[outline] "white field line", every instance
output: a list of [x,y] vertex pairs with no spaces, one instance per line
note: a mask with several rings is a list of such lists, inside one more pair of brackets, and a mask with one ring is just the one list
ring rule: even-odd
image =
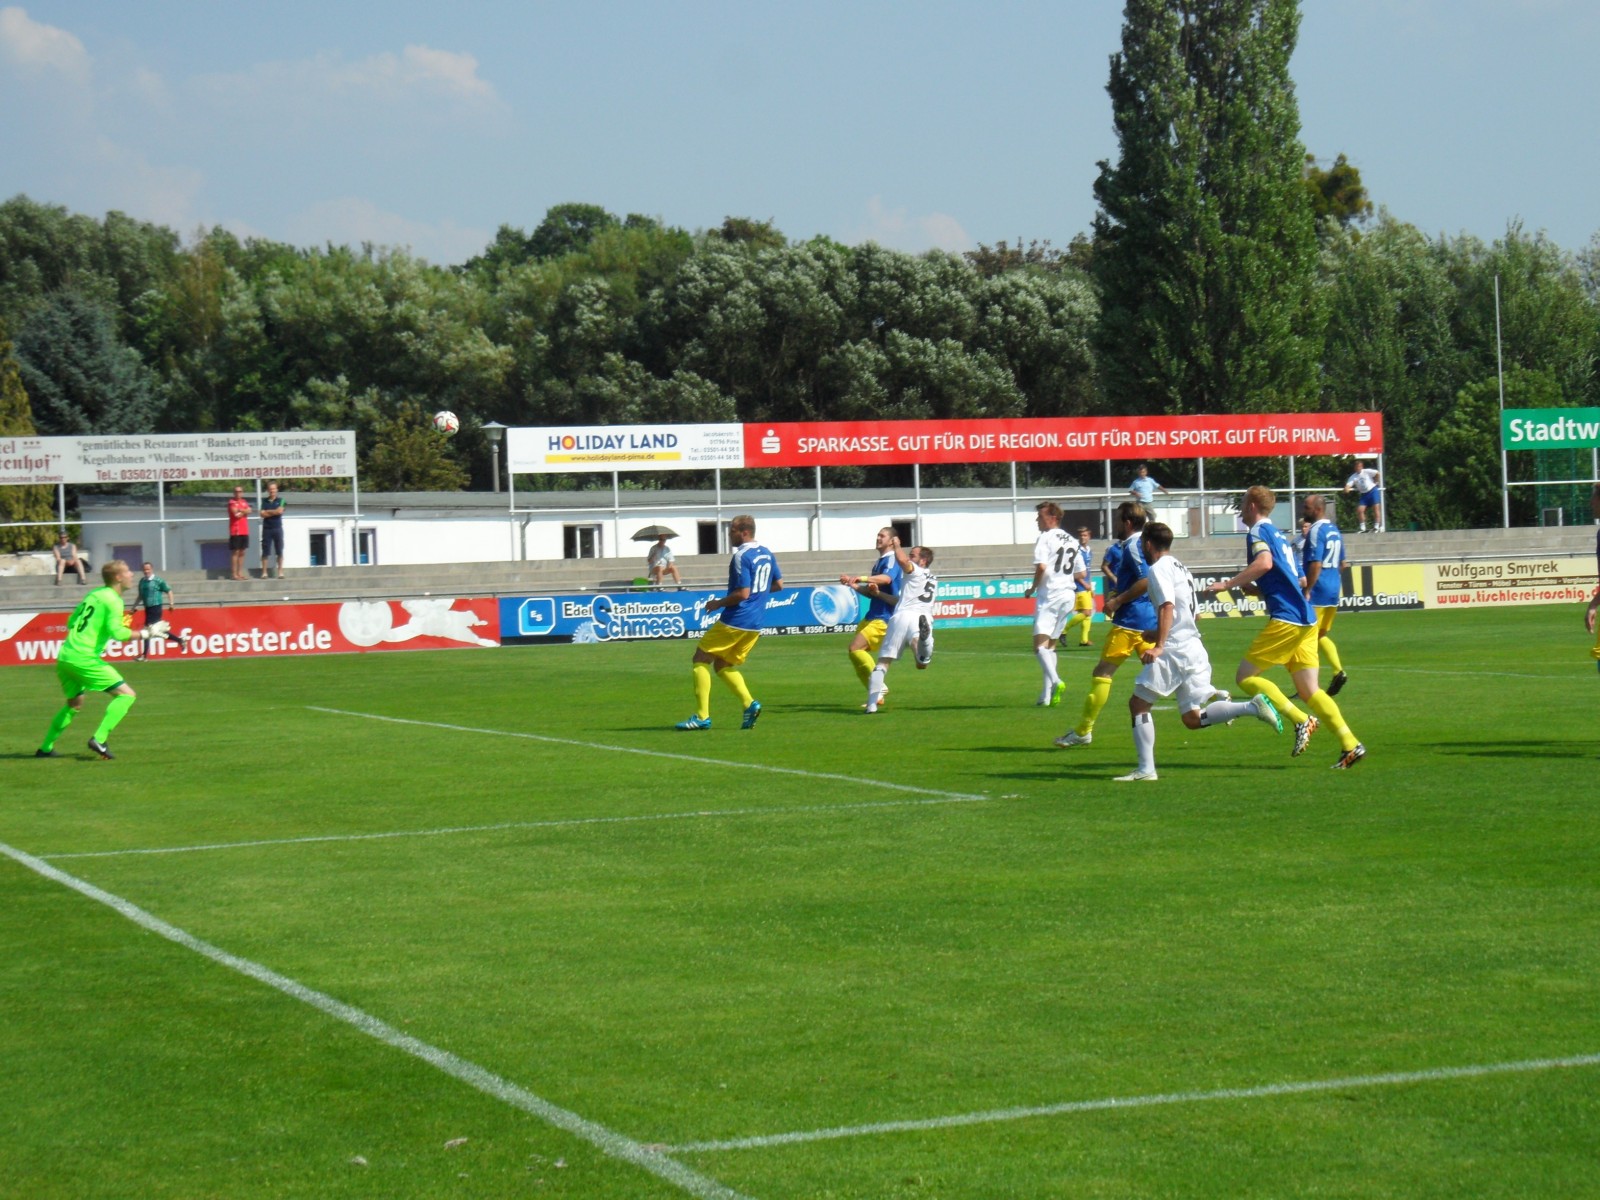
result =
[[815,813],[846,813],[879,809],[980,802],[990,798],[982,796],[954,796],[844,804],[689,811],[682,812],[508,822],[415,830],[320,835],[179,846],[41,854],[36,857],[46,861],[143,855],[176,854],[273,846],[347,842],[454,835],[511,830],[559,828],[632,823]]
[[546,1100],[476,1064],[403,1033],[374,1016],[277,973],[257,963],[228,953],[166,922],[126,900],[53,867],[39,858],[0,842],[0,853],[33,871],[111,909],[141,927],[229,969],[272,988],[417,1059],[494,1098],[530,1114],[589,1143],[608,1155],[639,1167],[702,1200],[749,1200],[739,1193],[661,1153]]
[[988,799],[985,795],[961,793],[872,780],[835,773],[819,772],[754,763],[746,759],[722,759],[542,735],[519,731],[510,731],[394,717],[318,706],[305,706],[311,711],[409,726],[533,741],[548,744],[628,754],[737,769],[744,772],[754,771],[873,787],[878,790],[897,791],[918,795],[970,801]]
[[1515,1073],[1523,1073],[1600,1065],[1600,1053],[1565,1057],[1357,1076],[1326,1080],[1277,1083],[1253,1087],[1121,1097],[994,1110],[924,1119],[897,1121],[663,1146],[664,1153],[678,1154],[763,1148],[889,1133],[924,1131],[1086,1112],[1125,1109],[1226,1100],[1238,1100],[1423,1083]]

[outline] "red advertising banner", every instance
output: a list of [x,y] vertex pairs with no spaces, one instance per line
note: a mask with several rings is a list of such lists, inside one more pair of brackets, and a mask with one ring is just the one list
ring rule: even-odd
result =
[[[356,652],[379,650],[499,647],[498,602],[492,598],[421,598],[397,601],[359,600],[337,603],[181,609],[170,613],[172,632],[189,636],[187,646],[153,639],[149,652],[153,659],[215,658]],[[0,665],[52,664],[59,653],[69,613],[0,613]],[[107,645],[104,658],[117,665],[138,655],[138,639]]]
[[1381,412],[1120,417],[1038,418],[744,424],[745,466],[824,466],[1211,457],[1376,456],[1384,450]]

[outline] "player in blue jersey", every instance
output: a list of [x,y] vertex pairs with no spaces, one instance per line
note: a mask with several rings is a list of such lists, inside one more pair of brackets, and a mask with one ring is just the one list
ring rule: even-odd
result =
[[[1212,595],[1240,589],[1261,596],[1267,609],[1268,626],[1254,639],[1236,673],[1239,686],[1250,696],[1265,694],[1277,709],[1295,724],[1294,756],[1303,753],[1320,723],[1326,723],[1340,737],[1342,752],[1334,766],[1337,770],[1351,767],[1365,756],[1365,748],[1350,730],[1333,698],[1320,688],[1315,615],[1300,582],[1300,572],[1284,538],[1268,518],[1277,500],[1272,490],[1260,485],[1249,488],[1241,508],[1241,521],[1246,525],[1247,567],[1229,580],[1213,582],[1206,589]],[[1310,715],[1291,703],[1282,691],[1262,674],[1264,668],[1281,664],[1291,673],[1298,694],[1312,711]]]
[[1075,626],[1080,628],[1079,647],[1087,647],[1090,643],[1090,634],[1094,611],[1094,593],[1091,577],[1093,566],[1093,557],[1090,528],[1084,526],[1077,529],[1082,575],[1076,582],[1077,589],[1074,604],[1074,613],[1062,633],[1062,641]]
[[[1154,641],[1158,622],[1155,608],[1148,596],[1141,594],[1125,604],[1116,607],[1100,659],[1091,675],[1091,683],[1078,723],[1054,743],[1063,748],[1091,744],[1094,724],[1109,698],[1113,675],[1130,656],[1138,659]],[[1126,501],[1116,509],[1117,525],[1121,537],[1115,584],[1116,594],[1126,592],[1146,574],[1146,564],[1140,538],[1147,522],[1147,512],[1139,502]]]
[[[876,664],[878,650],[884,639],[902,583],[903,573],[894,551],[896,534],[891,526],[878,530],[875,546],[879,556],[868,574],[860,576],[840,575],[840,583],[869,597],[868,606],[858,625],[856,633],[848,647],[848,655],[864,689],[870,690],[870,679]],[[868,593],[868,584],[875,588],[876,594]]]
[[730,522],[729,539],[734,548],[730,562],[727,595],[707,602],[704,611],[722,610],[721,618],[704,632],[691,661],[696,713],[674,727],[680,731],[711,729],[710,703],[712,669],[738,699],[743,710],[741,729],[752,729],[761,713],[762,705],[751,696],[740,669],[759,637],[769,594],[782,590],[781,573],[773,553],[755,541],[755,517],[741,514]]
[[1329,635],[1338,610],[1341,591],[1342,572],[1347,562],[1342,534],[1336,524],[1326,516],[1326,499],[1320,495],[1310,495],[1302,502],[1302,518],[1308,529],[1301,551],[1301,572],[1305,581],[1304,590],[1316,616],[1319,659],[1326,660],[1335,672],[1326,690],[1329,696],[1337,696],[1348,680],[1338,649]]

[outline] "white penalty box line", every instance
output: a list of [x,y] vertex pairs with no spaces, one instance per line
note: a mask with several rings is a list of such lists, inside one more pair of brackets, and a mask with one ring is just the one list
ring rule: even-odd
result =
[[416,727],[532,741],[546,744],[664,759],[727,768],[735,768],[743,772],[759,772],[870,787],[880,791],[890,791],[955,800],[974,801],[990,799],[986,795],[960,792],[868,779],[836,773],[809,771],[804,769],[751,762],[747,759],[723,759],[630,746],[600,743],[520,731],[494,729],[308,705],[309,711]]
[[1026,1107],[1007,1108],[930,1118],[892,1121],[662,1146],[664,1154],[685,1154],[771,1148],[814,1142],[898,1133],[935,1131],[960,1127],[1093,1112],[1231,1100],[1242,1100],[1421,1084],[1503,1075],[1600,1066],[1600,1054],[1581,1054],[1572,1056],[1353,1076],[1323,1080],[1285,1082],[1251,1087],[1117,1097]]
[[129,901],[63,871],[19,849],[0,842],[0,853],[34,872],[111,909],[133,923],[215,963],[276,990],[380,1042],[405,1053],[491,1097],[527,1113],[673,1185],[699,1200],[746,1200],[750,1198],[671,1158],[666,1152],[645,1145],[545,1099],[475,1063],[398,1030],[381,1019],[247,959],[229,953],[157,917]]

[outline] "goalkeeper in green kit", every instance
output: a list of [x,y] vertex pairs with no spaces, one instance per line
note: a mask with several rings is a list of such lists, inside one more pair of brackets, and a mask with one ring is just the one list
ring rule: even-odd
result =
[[106,713],[87,747],[104,760],[114,757],[107,744],[110,734],[132,707],[137,695],[116,670],[99,657],[109,642],[165,636],[167,623],[162,620],[135,632],[128,627],[122,593],[134,580],[127,562],[114,560],[105,564],[100,572],[105,585],[88,593],[72,612],[57,662],[57,675],[67,700],[56,714],[35,757],[54,757],[54,746],[81,708],[84,694],[93,691],[103,691],[110,697]]

